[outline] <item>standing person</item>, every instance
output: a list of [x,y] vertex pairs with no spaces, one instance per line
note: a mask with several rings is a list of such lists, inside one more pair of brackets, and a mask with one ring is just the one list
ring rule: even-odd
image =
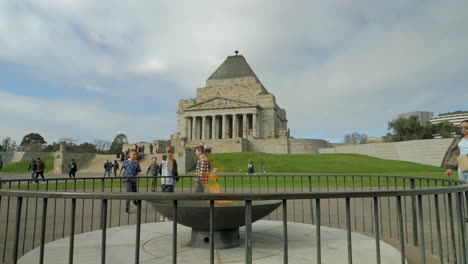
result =
[[106,175],[107,173],[109,178],[111,175],[111,170],[113,165],[112,164],[109,160],[107,160],[104,165],[105,172],[104,173],[103,177],[107,176]]
[[149,146],[150,152],[150,154],[153,154],[153,145],[151,142]]
[[175,159],[173,158],[174,154],[174,148],[172,147],[167,147],[166,150],[167,155],[163,155],[163,159],[161,163],[160,169],[161,181],[161,191],[164,192],[174,192],[174,186],[176,179],[178,179],[177,163]]
[[[121,168],[120,167],[119,176],[120,177],[122,176],[122,172],[124,171],[123,176],[123,182],[125,186],[126,191],[129,192],[137,192],[137,178],[135,178],[141,174],[141,168],[139,163],[136,159],[136,152],[132,150],[132,151],[129,152],[129,159],[124,161]],[[131,200],[126,200],[125,214],[129,214],[130,201]],[[133,199],[132,203],[137,206],[137,201]]]
[[[0,172],[2,168],[3,166],[3,162],[1,154],[0,157]],[[1,178],[0,176],[0,180],[1,182]],[[4,184],[3,181],[2,184]]]
[[77,169],[77,165],[74,159],[71,159],[71,160],[68,166],[69,168],[69,177],[71,178],[75,178],[76,176]]
[[152,186],[151,191],[154,192],[155,192],[156,188],[156,177],[158,174],[159,169],[159,165],[157,163],[157,157],[153,157],[152,160],[152,162],[148,168],[146,175],[146,176],[150,175],[149,176],[153,177],[152,180]]
[[120,156],[120,160],[122,164],[123,163],[126,157],[126,154],[123,150]]
[[29,171],[31,172],[31,180],[32,178],[31,182],[34,182],[37,166],[35,157],[34,159],[33,157],[29,165],[28,170]]
[[113,169],[114,177],[117,177],[117,172],[119,169],[119,165],[117,160],[114,160],[113,167],[112,167]]
[[260,173],[264,173],[263,167],[264,163],[263,159],[261,158],[259,158],[258,161],[258,172]]
[[247,174],[253,174],[255,173],[253,160],[251,159],[249,159],[247,171]]
[[196,168],[196,176],[195,181],[196,183],[195,192],[204,192],[204,188],[208,181],[209,172],[210,168],[210,164],[203,152],[203,146],[200,145],[195,148],[195,153],[198,158]]
[[443,160],[442,167],[447,168],[446,172],[446,176],[451,176],[453,168],[458,170],[458,176],[460,180],[468,180],[468,171],[462,171],[458,165],[456,157],[463,155],[468,155],[468,120],[464,120],[460,123],[461,127],[461,130],[463,137],[459,138],[455,138],[452,143],[447,150]]
[[[42,182],[45,183],[44,171],[45,167],[45,163],[38,157],[36,160],[36,173],[35,178],[38,179],[40,175],[43,180]],[[37,183],[37,180],[36,181]]]

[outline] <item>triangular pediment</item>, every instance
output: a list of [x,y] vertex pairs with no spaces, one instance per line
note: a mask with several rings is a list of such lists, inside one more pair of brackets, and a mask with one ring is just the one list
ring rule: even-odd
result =
[[246,102],[219,97],[215,97],[206,101],[193,105],[185,109],[185,111],[202,110],[214,109],[235,108],[249,107],[253,107],[255,106]]

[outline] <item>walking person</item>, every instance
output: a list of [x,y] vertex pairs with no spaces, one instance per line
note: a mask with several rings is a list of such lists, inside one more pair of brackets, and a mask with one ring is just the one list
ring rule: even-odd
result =
[[177,163],[173,156],[174,156],[174,148],[172,147],[167,147],[166,150],[167,155],[163,155],[163,159],[161,163],[160,169],[161,181],[161,191],[164,192],[174,192],[174,186],[175,182],[178,177]]
[[150,152],[151,156],[153,153],[153,145],[151,142],[149,146]]
[[264,162],[262,158],[259,158],[258,161],[258,172],[261,173],[265,173],[265,171],[263,169]]
[[247,171],[247,174],[253,174],[255,173],[254,164],[252,159],[249,159]]
[[[121,177],[123,171],[123,182],[125,186],[126,192],[137,192],[137,176],[141,175],[141,168],[139,163],[136,159],[136,152],[132,150],[129,153],[129,159],[124,161],[119,171],[119,177]],[[126,200],[125,214],[129,214],[130,200]],[[133,199],[132,203],[137,206],[137,201]]]
[[153,157],[152,159],[152,163],[150,165],[147,170],[146,176],[150,176],[153,177],[152,180],[152,186],[151,191],[154,192],[156,191],[156,185],[157,181],[156,177],[158,174],[159,169],[160,167],[157,163],[157,157]]
[[[2,168],[3,166],[3,162],[1,154],[0,157],[0,172]],[[0,176],[0,180],[1,182],[1,178]],[[4,184],[4,182],[1,183]]]
[[75,178],[76,176],[77,168],[77,164],[74,159],[71,159],[71,160],[68,166],[69,168],[69,177],[71,178]]
[[103,177],[107,176],[105,175],[107,174],[109,178],[111,175],[111,170],[113,165],[112,164],[109,160],[107,160],[104,165],[105,172],[104,173]]
[[29,171],[31,172],[31,181],[29,182],[34,182],[35,177],[37,168],[37,163],[35,162],[37,162],[35,158],[32,158],[32,159],[29,165],[28,170]]
[[468,120],[464,120],[460,123],[461,127],[461,131],[463,136],[460,138],[455,138],[452,143],[447,150],[443,160],[442,167],[447,168],[446,172],[446,176],[451,176],[453,170],[458,170],[458,178],[461,180],[468,180],[468,170],[463,171],[460,167],[457,161],[457,156],[468,155]]
[[195,148],[195,153],[198,159],[197,161],[196,170],[196,176],[195,180],[196,184],[195,188],[195,192],[198,192],[203,193],[206,185],[208,181],[209,172],[210,168],[210,164],[203,151],[204,147],[200,145]]
[[44,184],[45,182],[44,171],[45,167],[46,167],[44,162],[38,157],[36,160],[36,172],[35,176],[36,182],[38,182],[37,179],[38,179],[40,175],[43,180],[42,181]]
[[114,177],[117,177],[117,171],[118,171],[120,166],[119,165],[118,161],[116,160],[114,160],[113,167],[112,166],[113,170]]

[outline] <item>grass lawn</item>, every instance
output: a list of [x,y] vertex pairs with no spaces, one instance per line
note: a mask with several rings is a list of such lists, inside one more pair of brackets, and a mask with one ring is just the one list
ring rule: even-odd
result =
[[[2,170],[2,172],[9,173],[28,173],[28,168],[31,161],[32,160],[25,160],[20,162],[4,163]],[[43,157],[40,157],[43,162],[44,160],[45,166],[45,172],[53,171],[54,169],[54,157],[52,156],[47,156]]]
[[[378,186],[378,179],[374,177],[344,177],[339,174],[374,175],[391,175],[429,177],[449,178],[444,175],[445,169],[433,166],[404,161],[386,160],[359,154],[279,154],[257,153],[224,153],[208,155],[213,168],[217,168],[218,172],[233,172],[239,175],[218,178],[221,190],[234,186],[250,188],[251,185],[265,187],[270,186],[308,186],[309,176],[300,177],[296,175],[276,176],[265,176],[269,173],[304,173],[337,174],[329,177],[322,176],[310,178],[313,186],[360,186]],[[264,169],[268,172],[260,177],[246,176],[248,158],[253,159],[256,171],[258,167],[257,159],[261,157],[264,161]],[[101,180],[90,181],[84,182],[80,180],[75,183],[71,180],[66,187],[81,190],[94,187],[99,190],[102,184]],[[25,172],[28,166],[28,162],[5,164],[5,171],[16,171]],[[404,181],[394,178],[387,179],[382,178],[379,183],[384,186],[402,186]],[[121,180],[113,178],[104,180],[105,187],[121,187]],[[194,185],[193,178],[182,177],[177,186],[189,187]],[[49,189],[64,189],[66,184],[60,183],[56,186],[53,181],[49,185]],[[47,168],[53,167],[53,157],[44,157]],[[141,179],[139,187],[151,186],[151,180]],[[449,179],[457,179],[456,172]],[[422,181],[417,184],[427,185],[427,181]],[[40,185],[38,189],[43,189],[45,185]]]

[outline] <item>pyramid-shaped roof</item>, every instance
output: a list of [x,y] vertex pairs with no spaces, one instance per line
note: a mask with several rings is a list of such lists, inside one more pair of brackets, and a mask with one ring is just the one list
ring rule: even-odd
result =
[[227,58],[216,70],[208,79],[209,80],[231,79],[234,78],[255,77],[258,82],[260,82],[259,80],[245,59],[243,55],[236,55],[232,56],[228,56]]

